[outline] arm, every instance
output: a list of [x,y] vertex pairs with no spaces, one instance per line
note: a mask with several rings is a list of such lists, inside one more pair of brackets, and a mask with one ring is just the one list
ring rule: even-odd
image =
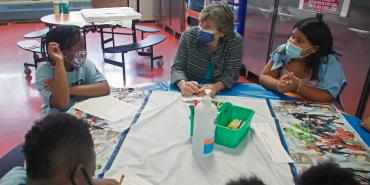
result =
[[174,59],[174,63],[171,68],[171,84],[176,85],[179,81],[183,80],[187,81],[188,80],[186,76],[187,56],[187,46],[186,48],[187,43],[186,42],[187,32],[185,32],[182,37],[181,37],[179,46],[176,52],[175,58]]
[[217,92],[225,88],[225,86],[224,82],[220,81],[217,82],[212,84],[214,87],[216,91]]
[[265,65],[260,74],[259,78],[259,82],[263,87],[274,90],[278,90],[277,87],[279,79],[279,75],[280,71],[279,70],[271,71],[272,66],[274,63],[274,61],[270,59],[268,63]]
[[293,87],[291,91],[292,92],[297,94],[303,97],[308,100],[312,101],[321,102],[330,102],[333,100],[333,96],[327,91],[319,88],[303,84],[299,78],[295,76],[294,75],[293,73],[289,73],[288,78],[290,81]]
[[328,91],[315,87],[303,84],[301,80],[292,73],[283,76],[282,79],[277,82],[277,88],[280,92],[284,93],[289,92],[295,93],[299,95],[308,100],[318,102],[331,102],[333,98],[333,97]]
[[49,53],[52,59],[55,63],[55,74],[53,84],[54,82],[54,87],[52,91],[52,95],[50,101],[51,108],[52,107],[54,107],[62,110],[67,109],[70,101],[69,83],[68,85],[67,73],[64,64],[64,56],[59,47],[59,44],[55,43],[50,43],[48,47]]
[[108,83],[106,79],[102,73],[97,69],[94,63],[87,59],[87,60],[81,70],[84,70],[85,74],[85,84],[71,86],[70,89],[70,93],[71,95],[88,97],[92,97],[108,95],[110,92],[110,88]]
[[[296,77],[295,77],[293,73],[290,73],[290,74],[283,77],[282,76],[282,80],[279,79],[279,70],[271,71],[271,68],[274,63],[274,61],[270,59],[270,60],[265,66],[261,72],[259,79],[260,84],[266,88],[278,91],[282,93],[290,92],[295,93],[311,101],[328,102],[332,101],[332,96],[327,91],[306,85],[305,85]],[[299,88],[299,84],[301,84],[300,86]]]
[[[79,85],[69,86],[69,95],[81,96],[90,97],[101,96],[108,95],[110,92],[109,84],[108,83],[104,76],[97,70],[94,64],[89,61],[87,61],[84,66],[85,74],[86,72],[85,79],[87,84]],[[55,79],[50,79],[45,82],[44,88],[48,91],[53,92],[54,90],[55,83]]]
[[[233,85],[237,82],[242,61],[243,49],[243,42],[242,38],[236,37],[238,38],[233,41],[232,41],[231,45],[228,49],[227,47],[228,53],[228,54],[225,68],[222,75],[217,80],[216,78],[216,83],[212,84],[218,87],[218,91],[224,89],[224,88],[231,89]],[[222,84],[224,85],[220,85],[220,82],[224,83]]]
[[199,96],[203,96],[207,95],[205,93],[205,89],[210,89],[212,90],[210,95],[212,98],[216,96],[217,93],[221,90],[225,88],[225,86],[224,82],[220,81],[217,82],[212,84],[206,84],[201,87],[199,91],[200,91],[200,93],[196,95]]
[[[188,33],[186,31],[181,38],[180,43],[175,56],[174,63],[171,68],[171,84],[179,87],[180,90],[183,96],[191,96],[198,93],[199,92],[199,88],[197,83],[192,81],[193,82],[189,82],[186,75],[187,63],[187,37]],[[183,80],[182,84],[180,82]]]
[[[302,96],[308,100],[318,102],[330,102],[334,99],[333,98],[330,93],[324,90],[302,84],[298,91],[296,91],[298,95]],[[297,89],[298,90],[298,86]]]
[[70,92],[70,95],[81,96],[91,97],[108,95],[110,93],[110,89],[108,84],[106,80],[104,81],[102,81],[90,84],[80,85],[72,86],[69,88]]

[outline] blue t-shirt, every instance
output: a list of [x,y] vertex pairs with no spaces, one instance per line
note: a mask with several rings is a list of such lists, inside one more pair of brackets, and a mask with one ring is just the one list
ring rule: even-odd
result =
[[27,180],[27,176],[26,171],[23,167],[18,166],[16,167],[15,167],[6,174],[0,179],[0,185],[26,185]]
[[[330,53],[328,56],[322,58],[322,61],[319,68],[318,81],[316,88],[322,89],[328,92],[335,98],[339,95],[346,85],[347,84],[344,72],[342,67],[336,56]],[[285,53],[285,44],[282,44],[273,51],[270,56],[274,63],[271,69],[273,71],[279,69],[290,62],[292,59],[288,57]]]
[[[57,113],[61,111],[66,111],[71,107],[77,102],[86,99],[85,97],[71,96],[70,103],[66,110],[61,110],[54,108],[50,108],[50,99],[52,92],[44,90],[44,85],[45,81],[49,79],[54,78],[54,70],[52,65],[48,61],[39,66],[36,72],[36,87],[40,93],[43,99],[42,112],[43,117],[51,113]],[[70,72],[67,71],[67,75],[68,81],[70,86],[77,85],[89,84],[98,82],[106,80],[104,76],[98,71],[96,67],[91,61],[87,59],[83,66]]]

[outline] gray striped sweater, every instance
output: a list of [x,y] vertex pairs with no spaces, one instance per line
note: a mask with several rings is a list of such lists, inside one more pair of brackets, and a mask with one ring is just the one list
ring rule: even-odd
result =
[[243,40],[241,36],[237,33],[235,33],[227,39],[221,40],[218,48],[213,53],[209,52],[207,45],[198,42],[197,35],[199,27],[194,27],[185,31],[182,36],[174,59],[174,63],[171,69],[171,83],[175,85],[181,80],[191,80],[200,81],[204,79],[208,70],[209,62],[213,66],[214,76],[214,82],[222,81],[229,90],[237,80],[239,75],[239,71],[242,62]]

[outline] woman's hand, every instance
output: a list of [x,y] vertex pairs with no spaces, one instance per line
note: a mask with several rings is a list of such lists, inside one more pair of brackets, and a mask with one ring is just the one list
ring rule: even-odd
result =
[[200,88],[197,82],[193,81],[187,81],[189,82],[184,81],[182,82],[180,82],[179,87],[183,96],[186,97],[188,97],[199,93],[200,92]]
[[48,46],[48,53],[51,58],[56,64],[59,63],[65,64],[64,63],[64,56],[61,50],[60,49],[59,44],[55,42],[50,42]]
[[209,95],[210,95],[210,97],[214,98],[218,92],[225,88],[225,86],[223,82],[221,81],[217,81],[219,82],[216,82],[212,84],[205,84],[201,87],[200,92],[196,95],[198,96],[202,96],[206,95],[205,91],[206,89],[210,89],[211,91]]
[[218,88],[213,84],[205,84],[200,88],[200,92],[196,95],[199,96],[204,96],[206,95],[205,91],[206,89],[210,89],[211,91],[209,95],[212,98],[214,98],[216,95],[218,91]]

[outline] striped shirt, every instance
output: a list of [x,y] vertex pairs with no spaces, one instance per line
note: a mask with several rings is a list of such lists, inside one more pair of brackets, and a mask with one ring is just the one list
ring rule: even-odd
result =
[[171,82],[174,86],[181,80],[185,80],[203,81],[207,73],[209,66],[212,66],[213,70],[213,81],[216,82],[222,81],[226,88],[230,89],[236,82],[238,78],[242,60],[243,44],[242,46],[243,41],[242,37],[237,33],[233,33],[227,40],[221,39],[218,47],[214,52],[210,52],[207,45],[203,44],[198,41],[198,33],[199,27],[194,27],[185,31],[180,40],[180,43],[176,53],[171,71]]

